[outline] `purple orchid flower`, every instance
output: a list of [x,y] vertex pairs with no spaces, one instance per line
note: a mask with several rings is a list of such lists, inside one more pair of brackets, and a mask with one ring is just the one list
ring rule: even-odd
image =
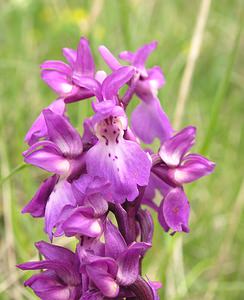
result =
[[23,210],[24,213],[29,212],[35,217],[41,217],[45,215],[45,230],[51,239],[53,234],[52,229],[56,226],[59,217],[64,207],[67,206],[76,207],[76,201],[72,191],[71,185],[67,180],[78,176],[82,171],[84,165],[82,152],[83,148],[80,136],[76,130],[71,125],[67,119],[49,110],[43,110],[43,116],[46,124],[48,135],[48,140],[40,141],[34,144],[26,151],[23,154],[25,158],[25,162],[32,164],[50,172],[53,172],[55,175],[45,181],[41,186],[31,201]]
[[[58,94],[59,98],[41,112],[24,139],[30,147],[23,154],[25,162],[33,165],[52,173],[41,185],[32,199],[23,209],[22,213],[30,213],[34,218],[45,217],[44,231],[48,234],[50,240],[63,235],[77,238],[76,252],[44,242],[37,242],[36,247],[44,257],[43,261],[23,263],[17,267],[24,270],[44,270],[39,274],[34,275],[25,282],[41,300],[77,300],[134,299],[159,300],[158,289],[162,285],[143,278],[141,268],[143,259],[153,241],[154,220],[150,212],[141,206],[145,204],[156,211],[159,222],[166,232],[189,232],[190,206],[182,186],[211,173],[215,164],[199,154],[188,153],[195,141],[196,129],[190,125],[173,136],[173,130],[157,96],[158,91],[165,83],[164,75],[158,66],[148,69],[145,65],[148,57],[155,49],[158,43],[154,42],[142,46],[134,53],[127,51],[120,53],[119,57],[131,65],[124,66],[103,46],[99,47],[100,53],[113,72],[109,76],[103,71],[96,71],[89,43],[85,38],[81,38],[77,51],[65,47],[62,52],[69,64],[59,61],[46,61],[41,66],[41,74],[44,81]],[[83,121],[83,133],[82,138],[66,116],[65,104],[94,96],[95,100],[92,104],[94,114]],[[151,149],[142,149],[139,138],[146,143],[152,143],[155,138],[160,139],[161,145],[158,153],[154,154]],[[131,124],[126,114],[126,109],[135,94],[142,101],[132,113]],[[163,195],[160,203],[156,202],[156,189]],[[116,227],[111,220],[111,214],[115,217]]]
[[88,174],[105,178],[111,183],[111,190],[113,200],[120,203],[125,201],[125,199],[132,201],[137,197],[139,193],[137,185],[144,186],[148,183],[151,165],[151,162],[148,156],[140,147],[136,142],[123,139],[124,133],[127,127],[127,120],[121,107],[117,106],[111,101],[105,101],[96,105],[96,113],[94,117],[95,125],[95,130],[98,141],[86,154],[86,164]]
[[97,103],[93,105],[95,112],[93,119],[94,128],[98,141],[93,147],[89,149],[86,155],[86,163],[88,175],[101,177],[107,179],[111,184],[111,191],[113,200],[117,202],[124,202],[126,198],[132,202],[138,195],[137,185],[142,186],[147,185],[150,173],[151,163],[147,155],[136,142],[124,139],[124,133],[128,127],[125,113],[122,107],[118,105],[118,99],[117,94],[120,87],[130,80],[134,73],[132,67],[124,67],[119,69],[105,79],[102,85],[102,92],[104,101]]
[[[34,122],[31,127],[27,133],[25,137],[25,142],[29,144],[30,146],[37,142],[40,138],[47,138],[48,133],[46,124],[43,113],[42,111],[41,113],[38,117]],[[64,99],[58,99],[55,101],[50,105],[46,108],[59,115],[64,116],[65,110],[65,104],[63,100]]]
[[[129,103],[134,91],[142,101],[133,112],[131,117],[132,127],[137,136],[143,140],[146,143],[151,144],[156,137],[162,142],[170,138],[173,132],[171,125],[167,116],[163,110],[157,97],[158,89],[164,85],[165,80],[160,67],[156,66],[147,70],[145,67],[145,63],[148,57],[155,49],[157,45],[156,41],[141,47],[134,53],[126,51],[123,52],[118,56],[122,59],[128,62],[136,68],[136,73],[133,79],[130,83],[130,88],[123,100],[126,106]],[[103,58],[112,70],[116,70],[121,67],[120,63],[116,59],[105,46],[100,46],[99,50]],[[144,126],[141,126],[142,122]]]
[[[88,98],[94,96],[94,92],[90,89],[86,88],[87,85],[92,84],[92,87],[99,85],[99,82],[95,80],[95,67],[92,55],[90,48],[89,43],[85,38],[81,38],[78,46],[77,51],[67,48],[63,48],[63,54],[68,62],[70,64],[67,64],[61,61],[45,61],[41,66],[41,73],[42,79],[60,96],[58,97],[64,98],[66,103],[72,102]],[[86,86],[83,86],[83,82]]]
[[172,228],[173,232],[189,232],[189,223],[190,207],[189,202],[182,188],[178,187],[172,189],[164,198],[161,203],[158,209],[158,218],[159,222],[167,233]]
[[67,249],[41,241],[41,242],[36,243],[36,247],[43,256],[44,256],[45,260],[36,262],[29,262],[18,265],[18,268],[25,270],[46,270],[39,274],[34,275],[25,282],[25,286],[29,286],[41,300],[79,300],[82,292],[81,286],[82,288],[81,276],[79,272],[79,260],[76,254]]
[[194,181],[213,172],[215,164],[204,157],[198,154],[185,154],[188,152],[195,142],[196,129],[191,126],[185,128],[164,143],[161,147],[159,153],[160,158],[162,159],[162,163],[159,167],[155,166],[154,173],[161,173],[165,180],[171,184],[177,186]]
[[[174,231],[182,231],[189,232],[188,222],[190,211],[190,206],[183,189],[182,185],[196,180],[211,173],[214,170],[215,164],[199,154],[186,154],[194,144],[195,142],[196,129],[191,126],[185,128],[168,140],[164,142],[159,151],[159,155],[153,168],[150,177],[149,185],[147,187],[144,195],[143,202],[157,211],[160,223],[167,232],[170,228]],[[164,197],[161,203],[158,207],[153,200],[155,193],[155,189],[158,189]]]
[[128,246],[118,229],[109,221],[107,221],[104,234],[105,240],[105,244],[101,244],[101,242],[97,242],[93,247],[87,250],[85,246],[79,248],[78,252],[81,262],[81,273],[85,272],[95,287],[101,292],[103,296],[111,298],[119,298],[124,292],[123,287],[127,287],[133,284],[137,279],[140,273],[139,266],[140,255],[147,250],[151,245],[147,243],[139,242],[134,242]]
[[39,141],[32,145],[28,150],[23,153],[25,160],[25,162],[39,167],[45,170],[69,179],[73,177],[78,176],[84,163],[82,154],[83,150],[83,147],[80,135],[72,126],[65,117],[62,116],[55,113],[49,109],[45,109],[42,113],[46,124],[48,136],[48,140]]
[[71,186],[73,194],[76,200],[76,206],[66,205],[63,209],[58,219],[57,225],[57,229],[55,233],[55,237],[63,234],[64,232],[66,236],[84,236],[94,238],[99,237],[103,233],[104,227],[105,217],[108,210],[108,201],[112,199],[109,190],[108,192],[109,183],[103,179],[96,177],[94,178],[86,174],[79,176],[81,177],[73,181]]

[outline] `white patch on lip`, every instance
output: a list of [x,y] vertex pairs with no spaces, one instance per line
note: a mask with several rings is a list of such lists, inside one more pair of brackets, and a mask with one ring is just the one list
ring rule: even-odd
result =
[[63,160],[58,163],[57,169],[64,173],[68,173],[68,172],[70,168],[70,164],[68,160],[65,159]]
[[73,86],[67,83],[62,83],[61,86],[62,91],[65,93],[70,93],[72,90]]
[[177,168],[174,172],[174,179],[176,182],[180,182],[184,181],[183,182],[187,180],[188,177],[187,176],[186,172],[184,172],[180,170],[177,170]]
[[118,285],[115,281],[111,281],[108,286],[108,291],[107,295],[108,293],[111,297],[115,297],[113,296],[116,295],[118,290]]
[[149,82],[151,89],[151,90],[153,94],[153,95],[157,96],[158,92],[158,82],[155,80],[150,80]]
[[169,153],[168,152],[163,145],[160,150],[159,153],[159,154],[162,159],[167,165],[171,167],[175,167],[179,165],[180,161],[180,153],[179,153],[176,151]]
[[97,221],[96,221],[91,225],[90,230],[95,234],[99,234],[103,231],[102,230],[100,223]]

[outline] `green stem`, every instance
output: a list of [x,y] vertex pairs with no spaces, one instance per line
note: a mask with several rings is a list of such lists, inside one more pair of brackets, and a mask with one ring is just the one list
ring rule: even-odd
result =
[[6,176],[0,179],[0,186],[4,184],[4,182],[5,182],[15,175],[15,174],[19,172],[23,169],[25,169],[28,165],[25,163],[23,163],[17,166]]

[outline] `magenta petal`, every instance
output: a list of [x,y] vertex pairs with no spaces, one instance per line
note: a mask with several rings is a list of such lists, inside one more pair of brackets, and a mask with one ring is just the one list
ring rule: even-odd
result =
[[147,249],[151,247],[151,245],[146,243],[133,242],[121,255],[120,255],[117,261],[118,265],[117,281],[120,285],[124,286],[131,285],[137,278],[139,274],[139,265],[140,255]]
[[81,176],[76,180],[72,181],[72,187],[74,194],[78,201],[79,205],[84,205],[93,208],[95,216],[101,216],[107,212],[108,208],[108,204],[106,200],[110,200],[111,197],[109,189],[110,185],[108,181],[102,178],[89,176],[90,175],[86,174]]
[[148,76],[144,79],[139,80],[136,82],[135,91],[137,96],[145,102],[149,104],[152,100],[150,99],[156,98],[158,93],[159,88],[161,88],[165,83],[165,78],[160,67],[156,66],[152,68],[147,70]]
[[34,217],[43,217],[45,213],[46,204],[50,195],[52,192],[55,185],[57,181],[57,176],[52,176],[45,180],[41,185],[32,199],[27,205],[23,208],[22,213],[29,213]]
[[49,299],[56,300],[76,300],[73,298],[71,298],[71,292],[69,287],[65,285],[61,284],[61,283],[58,277],[54,274],[50,274],[50,272],[49,271],[45,271],[41,273],[33,276],[25,282],[25,286],[29,286],[35,293],[40,299],[45,300],[51,300]]
[[63,209],[66,205],[75,207],[76,203],[76,199],[75,199],[72,191],[71,184],[64,180],[60,180],[62,181],[59,181],[54,190],[51,194],[47,203],[45,213],[45,229],[46,233],[48,233],[50,239],[52,239],[53,233],[53,229],[56,225]]
[[72,68],[74,67],[74,62],[75,64],[77,54],[76,50],[69,48],[63,48],[63,54],[66,59]]
[[151,163],[147,155],[140,147],[137,143],[121,139],[117,145],[113,143],[106,145],[104,141],[100,141],[88,151],[86,155],[87,163],[87,171],[89,175],[102,177],[108,180],[111,184],[111,188],[113,200],[119,202],[124,202],[126,198],[130,201],[132,201],[139,195],[137,185],[144,186],[148,184],[149,177],[150,173]]
[[81,154],[83,149],[81,138],[79,134],[68,121],[67,119],[55,113],[48,109],[45,109],[43,112],[48,132],[48,135],[51,141],[58,145],[63,154],[72,156],[76,156]]
[[188,126],[172,137],[167,141],[164,142],[160,149],[159,154],[163,161],[169,166],[178,166],[186,152],[190,150],[190,148],[194,145],[195,141],[196,132],[196,128],[192,126]]
[[[25,142],[26,142],[30,145],[32,145],[39,140],[39,139],[44,137],[45,139],[47,136],[47,130],[46,125],[42,111],[41,113],[34,122],[31,127],[27,133],[25,137]],[[64,99],[58,99],[55,101],[50,105],[46,108],[51,110],[55,113],[60,115],[64,115],[65,111],[65,104],[63,100]]]
[[107,272],[101,268],[97,268],[93,266],[88,265],[86,268],[89,277],[105,297],[113,298],[118,296],[119,291],[119,287],[114,278]]
[[70,80],[67,76],[67,74],[66,74],[51,70],[42,70],[41,75],[42,78],[58,95],[63,96],[64,96],[71,93],[73,88],[73,85]]
[[149,144],[152,143],[155,138],[159,138],[162,143],[171,136],[173,131],[169,120],[166,114],[161,107],[159,100],[155,97],[156,98],[152,98],[150,102],[143,102],[136,107],[132,114],[131,120],[132,124],[132,128],[137,136],[142,139],[145,143]]
[[147,76],[147,72],[145,68],[145,64],[148,57],[156,48],[157,46],[157,42],[155,41],[152,42],[143,46],[136,51],[133,62],[133,65],[139,69],[142,75],[143,76]]
[[134,75],[135,71],[133,67],[121,67],[108,76],[104,81],[102,85],[102,93],[105,100],[112,100],[116,102],[116,97],[118,92],[120,88],[126,84],[132,77]]
[[71,269],[69,265],[65,265],[62,261],[53,260],[45,260],[41,261],[37,261],[27,262],[23,264],[16,266],[22,270],[43,270],[41,269],[48,270],[52,270],[64,281],[62,282],[73,284],[77,283],[77,276],[73,276],[73,272],[75,271]]
[[113,72],[121,67],[121,64],[119,62],[113,55],[105,46],[101,45],[100,47],[99,45],[99,51],[104,60],[111,69]]
[[123,108],[121,106],[115,105],[115,103],[111,100],[108,100],[100,102],[97,103],[93,103],[93,108],[96,113],[92,118],[92,121],[93,125],[94,125],[99,122],[110,117],[110,116],[117,117],[124,117],[124,118],[123,122],[126,123],[126,124],[122,124],[126,126],[127,126],[127,121],[125,116],[125,112]]
[[62,73],[63,73],[68,76],[71,76],[72,74],[72,70],[70,66],[61,61],[49,60],[51,61],[46,61],[40,66],[42,70],[51,70],[56,71]]
[[154,202],[153,200],[155,199],[156,191],[157,190],[164,196],[169,192],[170,186],[157,176],[153,173],[151,172],[148,185],[147,186],[144,193],[143,197],[142,202],[152,208],[153,208],[156,212],[158,208],[157,206]]
[[100,291],[93,290],[91,291],[88,290],[83,296],[82,294],[82,298],[79,299],[82,300],[103,300],[104,298],[104,297]]
[[107,76],[106,72],[102,70],[98,70],[95,75],[95,78],[101,85]]
[[31,164],[43,169],[49,172],[61,175],[63,174],[67,174],[69,172],[70,166],[69,162],[61,156],[54,153],[48,152],[44,150],[38,150],[33,152],[25,158],[25,162],[29,164]]
[[73,183],[80,192],[87,195],[88,196],[99,193],[103,193],[109,186],[109,182],[103,178],[98,177],[94,177],[90,176],[87,174],[86,174],[82,176],[77,180],[73,182]]
[[131,64],[133,64],[133,61],[135,57],[135,54],[133,52],[127,51],[123,51],[119,54],[119,58]]
[[127,245],[123,237],[118,229],[109,221],[107,221],[105,230],[104,234],[105,240],[105,255],[112,258],[117,259],[122,252],[127,248]]
[[92,125],[92,121],[89,117],[89,119],[85,119],[84,123],[83,124],[84,130],[83,130],[82,143],[85,145],[95,145],[98,140],[94,133],[93,127]]
[[24,157],[24,161],[29,164],[36,166],[45,170],[59,175],[68,173],[70,168],[70,164],[68,160],[64,158],[58,150],[55,144],[51,142],[46,141],[42,141],[35,144],[29,149],[23,153]]
[[96,80],[90,77],[84,76],[80,76],[76,74],[72,77],[73,82],[78,86],[82,88],[84,88],[90,91],[93,95],[97,97],[99,101],[102,101],[101,88],[101,84]]
[[87,76],[90,77],[94,77],[95,71],[95,67],[91,51],[88,40],[83,37],[80,40],[77,51],[77,55],[76,60],[74,66],[74,74]]
[[197,154],[189,154],[183,158],[181,165],[179,167],[169,170],[169,175],[172,180],[178,184],[182,185],[183,184],[192,182],[204,176],[208,175],[213,172],[215,165],[213,162],[202,156]]
[[190,210],[190,206],[186,196],[182,188],[173,188],[168,194],[161,203],[158,213],[158,218],[160,223],[167,232],[170,227],[173,231],[182,232],[180,231],[189,232],[188,222]]
[[84,88],[79,87],[74,85],[72,90],[69,94],[63,95],[65,104],[66,103],[71,103],[86,99],[87,99],[94,96],[94,92],[93,94],[91,91]]
[[75,260],[75,256],[73,252],[66,248],[48,243],[44,241],[40,241],[36,243],[35,244],[36,247],[42,255],[48,260],[58,260],[62,262],[62,261],[66,264],[70,264],[71,266],[74,264]]
[[93,210],[92,209],[80,207],[75,210],[63,224],[62,227],[64,231],[66,236],[85,235],[83,236],[94,237],[92,238],[97,237],[102,234],[102,226],[98,219],[94,218],[92,214]]

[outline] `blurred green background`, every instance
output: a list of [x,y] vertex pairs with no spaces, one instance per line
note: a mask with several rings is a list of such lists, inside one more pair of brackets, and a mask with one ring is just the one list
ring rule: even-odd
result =
[[[33,219],[27,215],[21,215],[21,209],[31,198],[42,180],[46,177],[45,173],[32,167],[18,169],[22,162],[21,152],[27,149],[23,141],[26,132],[41,110],[55,99],[55,95],[39,78],[39,64],[46,59],[62,59],[61,47],[76,47],[81,34],[89,38],[98,68],[106,68],[97,51],[98,45],[104,44],[116,54],[125,49],[134,50],[141,45],[152,40],[159,40],[158,50],[149,58],[148,67],[157,64],[163,68],[167,82],[159,95],[162,103],[171,120],[181,126],[193,124],[198,128],[197,145],[193,148],[218,163],[214,174],[187,187],[187,193],[192,207],[190,224],[191,234],[178,234],[173,237],[164,233],[158,225],[155,229],[155,240],[153,248],[148,254],[144,267],[145,274],[152,280],[160,280],[163,284],[159,299],[194,299],[211,300],[244,299],[244,182],[243,178],[244,158],[243,120],[244,116],[243,93],[244,75],[243,71],[244,41],[240,31],[243,17],[243,1],[217,0],[190,1],[184,0],[96,0],[92,1],[76,0],[10,0],[0,2],[0,70],[1,74],[0,87],[0,167],[1,174],[0,199],[0,299],[36,299],[31,291],[22,287],[22,283],[27,276],[15,269],[15,264],[35,257],[34,241],[46,238],[42,232],[43,221]],[[73,122],[80,130],[82,118],[91,113],[90,102],[84,102],[77,104],[70,104],[69,109]],[[182,118],[176,115],[176,109],[181,104]]]

